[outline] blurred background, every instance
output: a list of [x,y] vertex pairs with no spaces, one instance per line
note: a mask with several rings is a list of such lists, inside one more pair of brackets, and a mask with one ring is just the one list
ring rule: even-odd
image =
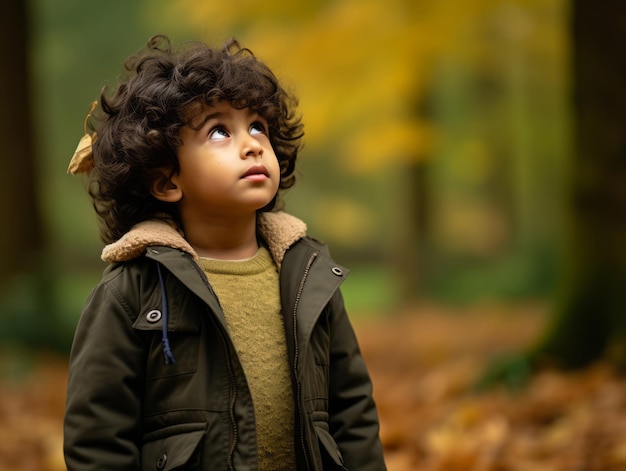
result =
[[[262,59],[299,98],[306,133],[296,186],[285,194],[286,209],[308,222],[309,233],[329,244],[336,259],[353,270],[343,289],[349,308],[367,338],[367,325],[384,326],[407,316],[433,320],[453,313],[456,320],[433,332],[424,323],[415,330],[460,342],[473,331],[487,344],[513,336],[498,350],[483,351],[483,365],[510,346],[529,353],[540,337],[541,349],[566,366],[583,366],[600,358],[611,344],[620,347],[623,306],[624,252],[621,241],[626,191],[624,184],[624,61],[618,52],[624,43],[626,8],[617,0],[596,3],[586,0],[365,0],[265,1],[123,0],[11,0],[2,21],[1,132],[3,147],[0,206],[3,219],[0,277],[0,380],[14,389],[36,369],[42,358],[57,366],[58,407],[62,403],[65,359],[82,305],[104,268],[96,220],[81,179],[66,174],[67,165],[83,132],[83,120],[103,86],[114,84],[125,57],[143,47],[151,34],[164,33],[177,42],[194,38],[218,45],[232,35]],[[7,460],[3,468],[0,444],[0,469],[60,469],[58,461],[44,465]],[[58,422],[44,432],[58,445]],[[485,324],[503,328],[483,338]],[[0,437],[9,424],[0,416]],[[389,450],[401,447],[387,436]]]
[[[18,101],[27,114],[28,127],[17,130],[28,143],[30,153],[10,165],[29,168],[14,184],[19,192],[34,191],[34,197],[10,191],[3,198],[15,219],[6,227],[21,237],[14,247],[2,244],[17,260],[2,282],[3,311],[16,313],[16,322],[38,315],[37,303],[45,305],[46,336],[74,325],[81,304],[102,271],[97,223],[81,179],[66,175],[66,167],[83,132],[83,121],[102,86],[114,84],[126,56],[143,47],[151,34],[166,33],[174,40],[200,39],[218,45],[232,35],[266,62],[299,98],[306,132],[297,185],[285,195],[286,209],[307,221],[311,234],[327,242],[338,259],[352,267],[354,273],[346,287],[352,308],[389,308],[425,295],[463,303],[488,298],[520,298],[549,295],[554,285],[569,174],[569,41],[567,1],[370,1],[264,2],[237,1],[225,8],[217,2],[175,1],[94,2],[41,0],[28,3],[28,62],[31,86]],[[18,226],[29,224],[38,234],[21,235]],[[5,145],[5,159],[9,160],[13,150]],[[24,207],[27,197],[36,208]]]

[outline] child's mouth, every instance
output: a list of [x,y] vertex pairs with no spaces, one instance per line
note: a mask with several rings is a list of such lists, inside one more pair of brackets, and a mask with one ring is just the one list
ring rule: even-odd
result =
[[244,179],[254,181],[261,181],[265,180],[269,178],[269,174],[267,170],[264,166],[260,165],[256,165],[251,167],[243,174],[241,178]]

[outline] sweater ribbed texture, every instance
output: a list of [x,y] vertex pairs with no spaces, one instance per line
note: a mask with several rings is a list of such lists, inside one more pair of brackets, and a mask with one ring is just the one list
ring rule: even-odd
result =
[[278,271],[268,250],[261,246],[256,256],[248,260],[229,261],[200,258],[199,263],[217,295],[225,315],[227,326],[245,373],[253,400],[256,421],[259,467],[260,471],[296,470],[293,433],[294,429],[294,406],[283,321],[281,313]]

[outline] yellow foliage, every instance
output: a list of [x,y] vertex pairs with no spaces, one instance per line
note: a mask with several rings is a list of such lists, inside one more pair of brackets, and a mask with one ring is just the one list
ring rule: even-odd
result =
[[[467,1],[445,0],[424,0],[417,2],[406,0],[348,0],[300,2],[269,0],[261,4],[247,0],[232,2],[226,7],[218,2],[199,2],[195,0],[174,0],[168,4],[166,15],[179,16],[185,12],[183,20],[203,39],[211,42],[234,35],[270,66],[284,82],[291,86],[299,97],[305,126],[307,148],[314,153],[320,149],[340,149],[347,168],[363,171],[374,171],[389,160],[420,159],[433,151],[436,143],[434,125],[418,113],[418,106],[432,89],[436,63],[453,52],[484,67],[491,66],[480,44],[504,37],[517,41],[526,41],[537,26],[527,11],[554,11],[554,5],[566,0],[479,0]],[[554,33],[546,30],[541,35],[542,40]],[[536,43],[535,48],[546,47]]]
[[436,238],[438,246],[448,250],[477,255],[487,255],[503,248],[510,238],[510,227],[502,213],[502,209],[495,205],[485,204],[474,199],[449,196],[445,201],[438,202],[435,213]]
[[376,223],[376,218],[369,208],[345,197],[343,198],[336,195],[330,197],[321,195],[316,203],[313,216],[313,222],[320,226],[323,238],[330,238],[344,244],[349,244],[354,247],[359,245],[366,240],[368,236],[372,231],[372,226]]
[[419,158],[425,158],[432,154],[432,149],[436,143],[436,128],[430,125],[406,120],[389,120],[385,122],[371,123],[371,126],[359,128],[342,142],[341,155],[344,160],[344,165],[350,173],[358,174],[359,173],[370,174],[380,170],[384,166],[394,163],[400,163],[404,161],[414,161]]

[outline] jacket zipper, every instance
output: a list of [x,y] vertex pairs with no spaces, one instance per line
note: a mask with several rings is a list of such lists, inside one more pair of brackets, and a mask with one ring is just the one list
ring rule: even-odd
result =
[[[234,410],[238,394],[236,380],[233,370],[231,357],[225,335],[221,327],[212,316],[209,317],[219,333],[227,363],[227,368],[232,391],[233,392],[229,406],[229,415],[233,436],[227,459],[228,470],[235,471],[233,460],[234,453],[238,442],[238,428]],[[211,294],[216,297],[218,304],[220,303],[203,271],[194,263],[194,267],[204,281]]]
[[234,471],[233,457],[238,441],[238,429],[234,411],[237,398],[237,387],[232,366],[230,353],[225,339],[220,327],[216,326],[219,333],[222,344],[227,361],[227,368],[232,390],[232,395],[229,406],[229,417],[233,433],[233,437],[227,458],[227,462],[229,470]]
[[293,309],[293,326],[294,354],[294,376],[296,384],[296,403],[298,408],[298,412],[300,433],[300,440],[305,462],[307,469],[310,469],[308,455],[305,442],[303,412],[301,406],[301,384],[298,378],[298,370],[299,348],[297,333],[297,313],[302,292],[311,267],[313,263],[319,254],[319,251],[315,251],[310,257],[303,272],[297,291]]

